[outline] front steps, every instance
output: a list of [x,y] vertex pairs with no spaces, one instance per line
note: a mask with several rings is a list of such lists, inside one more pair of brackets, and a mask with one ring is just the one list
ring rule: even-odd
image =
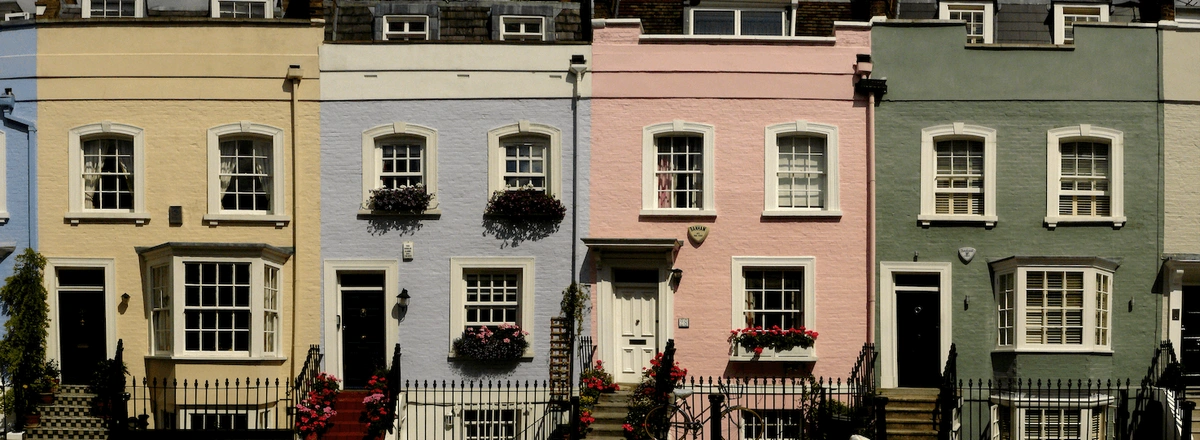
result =
[[363,399],[369,395],[369,391],[355,390],[343,390],[337,396],[335,402],[335,409],[337,413],[331,421],[331,426],[320,438],[324,440],[375,440],[367,436],[368,424],[360,420],[366,408]]
[[623,427],[628,410],[628,404],[632,391],[637,384],[620,384],[621,390],[611,393],[602,393],[592,411],[592,416],[597,420],[591,425],[592,431],[588,433],[587,439],[610,440],[625,439]]
[[936,416],[939,392],[938,388],[894,388],[892,389],[880,389],[879,394],[889,399],[886,408],[886,429],[889,440],[938,440],[938,428]]
[[107,431],[102,420],[90,415],[91,402],[95,395],[86,393],[86,386],[74,385],[61,385],[53,403],[39,405],[38,409],[41,419],[39,426],[26,429],[26,439],[69,439],[76,440],[107,439]]

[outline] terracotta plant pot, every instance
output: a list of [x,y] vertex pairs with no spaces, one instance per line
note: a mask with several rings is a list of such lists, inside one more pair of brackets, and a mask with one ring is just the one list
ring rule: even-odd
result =
[[45,393],[40,393],[39,396],[41,404],[49,404],[53,403],[55,396],[52,392]]
[[25,416],[25,427],[27,428],[34,427],[38,427],[40,424],[40,414],[29,414]]

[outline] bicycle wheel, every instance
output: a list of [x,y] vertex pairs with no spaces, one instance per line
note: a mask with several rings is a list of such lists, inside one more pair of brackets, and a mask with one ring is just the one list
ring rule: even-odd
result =
[[748,440],[764,440],[766,428],[765,422],[761,415],[756,411],[750,408],[742,406],[733,406],[722,412],[722,416],[728,421],[728,425],[732,430],[740,435],[740,438]]
[[647,413],[641,426],[642,432],[651,439],[658,440],[668,440],[688,438],[688,434],[696,425],[687,413],[679,410],[679,407],[671,405],[664,405],[653,408]]

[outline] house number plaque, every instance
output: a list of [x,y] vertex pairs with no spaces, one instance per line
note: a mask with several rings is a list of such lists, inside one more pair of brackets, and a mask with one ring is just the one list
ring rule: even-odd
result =
[[707,237],[709,233],[709,227],[704,225],[693,225],[688,228],[688,234],[692,241],[698,245],[703,243]]

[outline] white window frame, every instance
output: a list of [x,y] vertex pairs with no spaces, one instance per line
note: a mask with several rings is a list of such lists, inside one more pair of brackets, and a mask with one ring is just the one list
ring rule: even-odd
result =
[[[499,20],[499,36],[501,41],[546,41],[547,23],[547,17],[539,16],[502,15]],[[515,21],[521,23],[522,32],[506,32],[505,25],[507,21]],[[525,32],[525,23],[529,23],[537,20],[540,26],[540,32],[536,33],[530,32]]]
[[897,354],[898,338],[903,329],[896,328],[896,319],[897,287],[894,283],[894,274],[935,274],[939,276],[939,304],[940,324],[939,347],[940,359],[938,365],[944,365],[949,357],[950,347],[953,341],[952,337],[953,323],[952,312],[952,267],[950,262],[891,262],[885,261],[879,263],[879,321],[878,332],[880,336],[878,342],[881,372],[880,377],[880,386],[884,388],[896,387],[898,374]]
[[62,359],[62,349],[60,345],[59,326],[57,322],[59,305],[57,269],[96,269],[103,270],[105,274],[104,289],[104,304],[106,353],[115,349],[118,340],[116,331],[117,306],[120,302],[119,296],[116,289],[115,260],[110,258],[68,258],[48,257],[44,273],[43,284],[48,294],[47,299],[49,303],[47,337],[47,348],[46,357],[53,359]]
[[[839,140],[837,126],[797,120],[797,121],[771,125],[765,128],[764,152],[765,156],[764,181],[764,207],[763,216],[841,216],[839,190],[839,162],[838,158]],[[778,138],[788,136],[807,136],[825,138],[825,171],[824,208],[784,208],[778,206]]]
[[[210,0],[210,18],[220,18],[220,7],[219,5],[221,1],[231,1],[247,3],[264,3],[264,17],[260,18],[270,19],[274,18],[274,2],[266,0]],[[240,18],[249,18],[247,17],[237,17]],[[261,17],[253,17],[257,19]]]
[[520,272],[521,290],[519,300],[519,325],[521,329],[530,333],[525,340],[530,344],[523,354],[523,358],[532,358],[534,354],[536,334],[534,330],[536,323],[534,315],[535,287],[535,257],[450,257],[450,308],[448,334],[448,353],[451,358],[456,356],[453,349],[453,341],[461,337],[466,325],[466,300],[465,296],[466,286],[464,273],[471,270],[512,270]]
[[[1000,345],[998,321],[996,329],[995,350],[1009,352],[1111,353],[1115,334],[1112,319],[1115,309],[1116,264],[1107,260],[1089,257],[1083,260],[1066,257],[1058,258],[1050,257],[1040,261],[1031,261],[1018,256],[992,263],[994,292],[997,306],[994,313],[999,313],[1001,295],[999,278],[1010,274],[1013,278],[1013,338],[1009,345]],[[1027,278],[1026,274],[1031,271],[1038,272],[1083,272],[1082,344],[1045,344],[1025,342]],[[1095,333],[1097,328],[1096,315],[1096,296],[1098,292],[1095,278],[1099,274],[1107,275],[1109,282],[1107,324],[1107,344],[1097,344]]]
[[[956,122],[955,123],[930,127],[922,129],[921,153],[921,189],[920,210],[918,220],[922,226],[929,226],[934,222],[981,222],[986,227],[994,227],[998,220],[996,205],[996,129]],[[984,199],[983,215],[936,214],[936,173],[937,169],[936,144],[939,140],[972,139],[982,140],[984,145],[983,195]]]
[[[815,285],[816,273],[815,269],[816,259],[811,256],[782,256],[778,257],[760,256],[731,256],[731,329],[740,329],[745,327],[745,318],[744,313],[746,301],[745,280],[744,274],[746,269],[798,269],[803,271],[803,305],[804,315],[803,326],[810,330],[816,331]],[[798,347],[786,352],[776,352],[770,349],[765,349],[757,360],[794,361],[817,361],[816,345],[807,349]],[[739,347],[733,346],[731,360],[744,360],[755,357],[754,353],[742,353]]]
[[[707,124],[674,120],[675,121],[650,125],[643,128],[643,153],[642,162],[643,168],[642,185],[643,201],[640,215],[651,216],[680,216],[703,217],[716,216],[715,195],[715,127]],[[656,137],[674,135],[700,135],[703,140],[703,175],[702,179],[703,191],[701,208],[659,208],[657,202],[657,185],[655,177],[657,158]]]
[[4,14],[4,21],[25,20],[31,19],[32,15],[29,13],[19,12],[14,13],[8,13]]
[[[327,358],[325,365],[326,370],[338,377],[344,377],[344,354],[342,336],[339,319],[342,305],[339,284],[339,273],[383,273],[385,282],[384,289],[385,310],[390,311],[396,308],[396,298],[400,292],[399,281],[399,260],[393,259],[366,260],[350,259],[343,260],[335,259],[324,260],[323,279],[323,345]],[[399,341],[399,333],[394,331],[385,331],[385,347],[394,347]],[[390,329],[398,328],[400,317],[388,312],[385,317],[385,328]],[[391,363],[391,351],[383,354],[385,362]]]
[[[983,17],[983,44],[990,44],[994,42],[994,2],[952,1],[941,1],[939,4],[939,19],[946,20],[950,20],[950,13],[952,8],[959,8],[966,7],[977,8],[982,7]],[[966,37],[970,38],[969,33]]]
[[[1051,129],[1047,133],[1047,190],[1045,223],[1051,228],[1055,228],[1058,223],[1110,223],[1117,228],[1122,227],[1127,220],[1124,214],[1123,191],[1123,132],[1114,129],[1092,126],[1088,124]],[[1109,142],[1109,166],[1110,216],[1060,216],[1058,212],[1061,172],[1061,143],[1075,141],[1095,141],[1097,140]]]
[[[286,226],[290,221],[290,217],[286,214],[285,169],[284,164],[287,159],[284,154],[284,130],[275,127],[246,121],[218,126],[208,129],[208,209],[203,221],[210,226],[215,226],[223,222],[258,222],[271,223],[280,228]],[[221,194],[219,174],[220,170],[220,143],[222,138],[241,135],[270,139],[272,146],[272,183],[271,204],[272,208],[269,212],[229,211],[221,209]]]
[[381,125],[363,131],[361,139],[362,157],[362,201],[359,214],[370,214],[374,212],[367,208],[371,195],[371,191],[380,187],[379,182],[382,171],[381,166],[381,153],[380,142],[392,137],[407,136],[423,138],[425,147],[423,178],[426,191],[434,197],[424,214],[441,214],[437,208],[438,174],[437,170],[438,130],[429,127],[398,121],[393,123]]
[[562,170],[563,166],[561,141],[562,135],[559,129],[546,124],[532,123],[527,120],[521,120],[516,123],[495,128],[488,132],[488,196],[497,191],[505,190],[506,186],[504,178],[505,164],[505,154],[502,140],[511,136],[527,136],[544,137],[548,143],[545,159],[550,162],[545,165],[547,194],[562,199]]
[[[168,266],[170,306],[172,321],[172,337],[171,350],[158,351],[153,319],[148,319],[149,335],[149,357],[176,359],[202,359],[217,360],[240,359],[272,360],[286,358],[283,341],[287,338],[283,323],[287,287],[284,283],[284,261],[276,261],[263,257],[229,257],[189,255],[185,252],[165,250],[147,258],[144,264],[144,273],[147,278],[144,284],[144,296],[149,299],[152,294],[152,283],[149,277],[153,276],[153,268]],[[220,351],[186,350],[185,293],[186,265],[190,263],[250,263],[250,313],[249,346],[247,351]],[[264,278],[267,265],[278,271],[278,298],[279,326],[276,330],[276,348],[272,351],[264,351]],[[150,317],[150,301],[144,301]]]
[[[382,34],[383,40],[430,40],[429,20],[429,16],[423,15],[384,15],[382,20],[383,24],[383,30]],[[411,31],[407,30],[409,23],[420,22],[425,25],[425,30],[421,32]],[[393,29],[394,24],[400,24],[403,28],[399,30]]]
[[[705,38],[728,38],[732,37],[741,38],[768,38],[785,37],[794,35],[794,11],[789,14],[787,9],[781,8],[751,8],[729,7],[687,7],[685,11],[685,28],[687,35]],[[743,11],[762,12],[778,12],[781,17],[781,35],[742,35],[741,28],[741,15]],[[695,11],[708,12],[714,12],[729,11],[734,12],[734,34],[726,35],[694,34],[694,15]]]
[[[512,422],[515,427],[520,427],[522,420],[526,412],[514,406],[508,405],[474,405],[470,406],[465,406],[459,410],[460,422],[462,429],[459,438],[466,439],[501,439],[506,438],[493,431],[488,431],[481,435],[474,437],[467,437],[467,427],[466,414],[469,412],[481,413],[495,411],[500,413],[509,412],[513,413],[513,418]],[[502,425],[504,422],[489,421],[492,426]]]
[[133,0],[135,8],[134,16],[130,17],[98,17],[100,16],[93,17],[91,10],[92,10],[91,5],[93,1],[100,1],[98,0],[82,0],[81,17],[85,19],[94,18],[143,18],[145,15],[145,0]]
[[7,160],[6,156],[7,148],[5,130],[0,130],[0,225],[6,224],[10,218],[10,214],[7,208],[7,191],[8,187],[7,176]]
[[[1089,8],[1094,8],[1101,23],[1109,21],[1109,4],[1103,4],[1055,3],[1053,8],[1054,32],[1054,44],[1058,45],[1069,44],[1073,44],[1074,40],[1068,42],[1065,38],[1065,30],[1064,9]],[[1073,15],[1081,15],[1079,14],[1070,14]]]
[[1109,425],[1109,416],[1108,412],[1115,401],[1114,396],[1103,394],[1095,394],[1091,396],[1076,398],[1062,398],[1044,397],[1036,395],[1015,395],[1015,393],[1004,393],[990,396],[990,439],[995,440],[1002,438],[1001,428],[999,424],[999,406],[1008,407],[1008,413],[1009,438],[1016,440],[1025,438],[1025,427],[1024,418],[1026,410],[1050,410],[1076,409],[1080,410],[1081,438],[1085,440],[1106,440],[1103,436],[1098,438],[1092,435],[1091,427],[1093,414],[1098,407],[1102,414],[1101,424],[1107,432]]
[[[68,133],[68,211],[63,217],[73,225],[88,220],[124,220],[131,221],[139,225],[146,223],[152,217],[146,212],[145,199],[145,183],[146,179],[145,164],[144,129],[126,124],[104,121],[70,129]],[[85,209],[83,205],[83,190],[82,185],[83,157],[82,146],[84,138],[104,136],[131,138],[133,142],[133,176],[134,184],[132,188],[134,201],[132,210]]]
[[[261,429],[269,429],[273,427],[269,421],[269,409],[235,405],[223,405],[187,406],[181,406],[175,411],[177,429],[197,430],[202,428],[195,428],[187,422],[190,415],[199,414],[223,415],[244,414],[248,417],[248,429],[252,430]],[[280,405],[276,405],[274,410],[279,411],[283,409]],[[224,431],[224,427],[217,432]]]

